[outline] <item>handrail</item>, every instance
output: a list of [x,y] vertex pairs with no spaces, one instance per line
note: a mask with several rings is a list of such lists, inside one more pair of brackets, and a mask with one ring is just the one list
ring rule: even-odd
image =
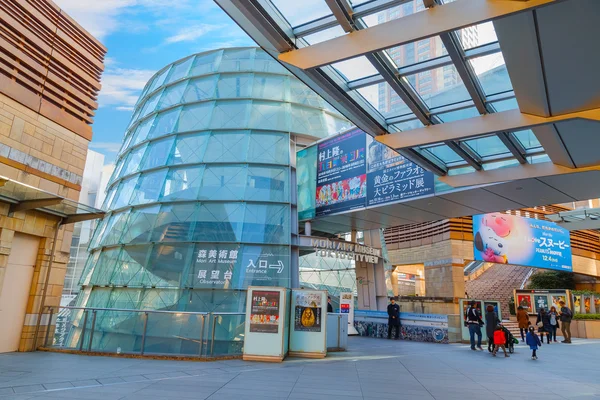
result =
[[530,268],[529,272],[528,272],[520,286],[520,289],[524,289],[526,284],[529,279],[533,274],[535,270],[534,268]]
[[[84,307],[62,306],[47,306],[47,308],[56,309],[70,309],[85,310],[108,311],[130,312],[143,313],[155,313],[178,314],[206,315],[211,314],[208,312],[200,312],[178,311],[150,310],[119,309],[117,308],[106,308]],[[222,313],[212,313],[215,314],[230,314],[229,313]],[[244,313],[238,313],[241,314],[246,314]]]

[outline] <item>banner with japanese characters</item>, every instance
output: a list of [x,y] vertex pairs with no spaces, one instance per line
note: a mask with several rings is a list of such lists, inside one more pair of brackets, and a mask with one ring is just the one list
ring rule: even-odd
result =
[[252,297],[250,323],[249,331],[256,333],[278,333],[279,321],[280,291],[271,291],[253,290]]
[[317,157],[316,217],[364,207],[367,189],[365,138],[365,133],[361,130],[355,129],[318,144]]
[[405,199],[422,196],[434,194],[434,178],[433,173],[426,171],[421,167],[409,161],[392,149],[378,142],[371,135],[366,135],[366,143],[368,151],[367,162],[367,206],[371,206],[399,201]]
[[572,271],[572,258],[569,231],[551,222],[499,213],[492,213],[473,216],[474,254],[476,260],[505,264],[509,264],[564,271]]

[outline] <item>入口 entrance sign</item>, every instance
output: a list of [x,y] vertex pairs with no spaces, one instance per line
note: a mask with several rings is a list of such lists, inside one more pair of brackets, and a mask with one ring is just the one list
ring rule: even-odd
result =
[[368,246],[340,241],[334,241],[327,239],[323,239],[311,238],[311,247],[315,249],[317,256],[346,259],[376,264],[381,256],[381,250]]

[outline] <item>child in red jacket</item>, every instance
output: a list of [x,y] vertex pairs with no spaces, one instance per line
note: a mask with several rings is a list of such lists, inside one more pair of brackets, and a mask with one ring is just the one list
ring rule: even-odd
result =
[[495,357],[497,352],[499,348],[503,348],[502,349],[504,352],[505,357],[509,357],[506,350],[506,337],[504,331],[503,331],[501,326],[497,326],[495,331],[494,332],[493,342],[495,347],[493,353],[491,354]]

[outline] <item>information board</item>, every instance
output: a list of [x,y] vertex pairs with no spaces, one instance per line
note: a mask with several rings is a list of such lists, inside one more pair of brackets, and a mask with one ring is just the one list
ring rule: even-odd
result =
[[321,216],[343,211],[364,207],[367,189],[365,138],[365,133],[357,128],[345,133],[324,141],[318,144],[317,168],[316,205],[316,216]]
[[493,213],[473,216],[474,254],[476,260],[505,264],[510,264],[564,271],[572,271],[572,258],[569,231],[551,222],[498,213]]
[[257,333],[278,333],[279,323],[279,315],[280,291],[266,291],[254,290],[252,294],[251,312],[250,319],[250,332]]

